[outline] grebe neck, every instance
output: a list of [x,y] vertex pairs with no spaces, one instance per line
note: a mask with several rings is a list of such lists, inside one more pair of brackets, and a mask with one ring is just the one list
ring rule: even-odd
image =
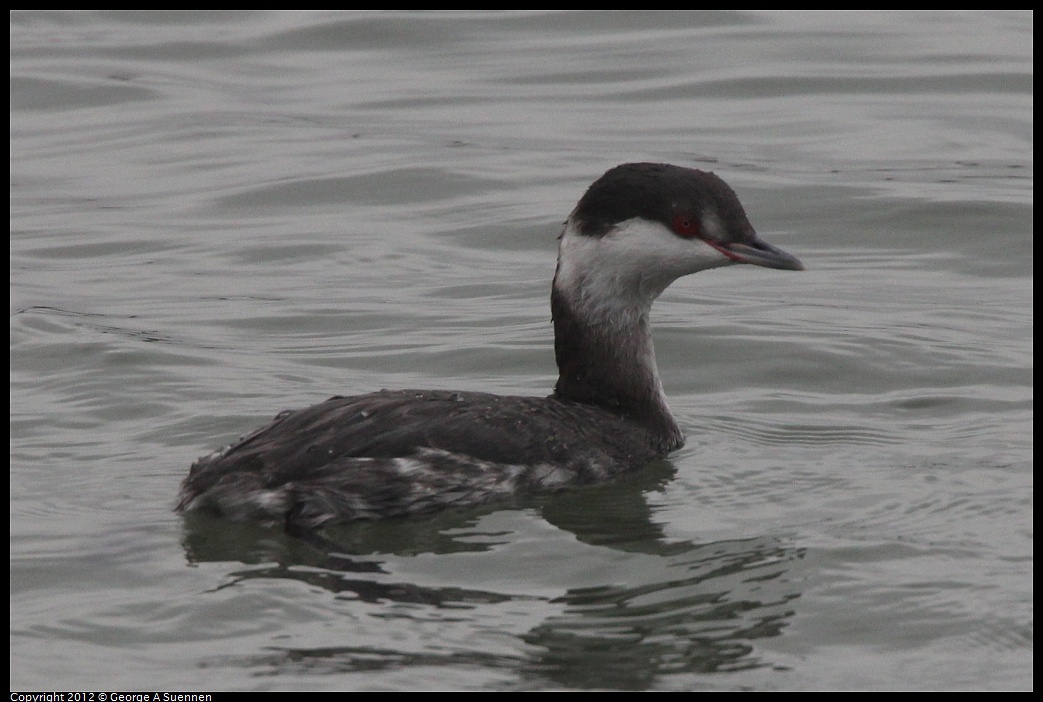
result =
[[657,369],[649,319],[652,302],[670,282],[629,275],[624,268],[617,268],[607,275],[605,265],[589,266],[594,249],[605,250],[606,242],[577,234],[570,222],[563,233],[552,291],[551,304],[555,336],[555,353],[559,374],[553,398],[598,406],[637,422],[651,432],[656,445],[671,451],[683,444],[683,436],[669,409]]

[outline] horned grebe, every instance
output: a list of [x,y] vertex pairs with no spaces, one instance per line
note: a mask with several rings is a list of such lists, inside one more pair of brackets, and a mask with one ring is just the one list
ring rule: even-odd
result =
[[665,455],[683,445],[684,437],[668,408],[656,366],[648,317],[653,301],[678,277],[739,262],[785,270],[803,270],[800,260],[758,239],[734,191],[713,173],[665,164],[637,163],[613,167],[590,186],[568,218],[561,235],[551,300],[559,378],[550,397],[501,396],[474,392],[402,390],[333,398],[307,409],[281,412],[273,422],[194,464],[182,487],[177,511],[204,510],[234,519],[280,523],[292,528],[314,528],[330,522],[412,515],[443,507],[473,505],[520,493],[602,481]]

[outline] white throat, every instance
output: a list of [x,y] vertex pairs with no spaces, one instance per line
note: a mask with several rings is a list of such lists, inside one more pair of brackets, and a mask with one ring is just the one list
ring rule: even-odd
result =
[[683,239],[659,224],[639,219],[625,221],[600,238],[582,235],[570,219],[562,235],[552,297],[555,331],[555,349],[560,374],[554,395],[563,399],[599,405],[633,418],[648,427],[660,446],[677,448],[684,439],[671,414],[658,375],[649,322],[651,303],[678,277],[711,268],[729,265],[734,262],[699,239]]
[[602,238],[581,235],[570,218],[561,237],[555,287],[585,312],[598,316],[618,314],[628,311],[647,315],[653,301],[677,278],[704,270],[730,265],[735,262],[699,239],[683,239],[659,223],[641,219],[632,219],[619,224]]

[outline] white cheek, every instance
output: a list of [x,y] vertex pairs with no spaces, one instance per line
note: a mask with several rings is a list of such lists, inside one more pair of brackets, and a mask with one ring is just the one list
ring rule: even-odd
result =
[[559,251],[558,286],[563,289],[581,292],[583,297],[597,299],[604,303],[613,298],[627,305],[636,305],[646,308],[677,278],[703,270],[729,265],[735,263],[700,239],[682,239],[660,224],[640,219],[632,219],[618,225],[602,238],[584,236],[576,232],[570,221],[563,235]]

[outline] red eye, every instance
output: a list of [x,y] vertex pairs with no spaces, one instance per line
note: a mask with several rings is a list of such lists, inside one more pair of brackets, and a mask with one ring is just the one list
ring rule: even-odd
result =
[[696,218],[685,214],[679,214],[674,217],[672,224],[673,231],[680,236],[687,238],[691,238],[699,236],[700,232],[699,222]]

